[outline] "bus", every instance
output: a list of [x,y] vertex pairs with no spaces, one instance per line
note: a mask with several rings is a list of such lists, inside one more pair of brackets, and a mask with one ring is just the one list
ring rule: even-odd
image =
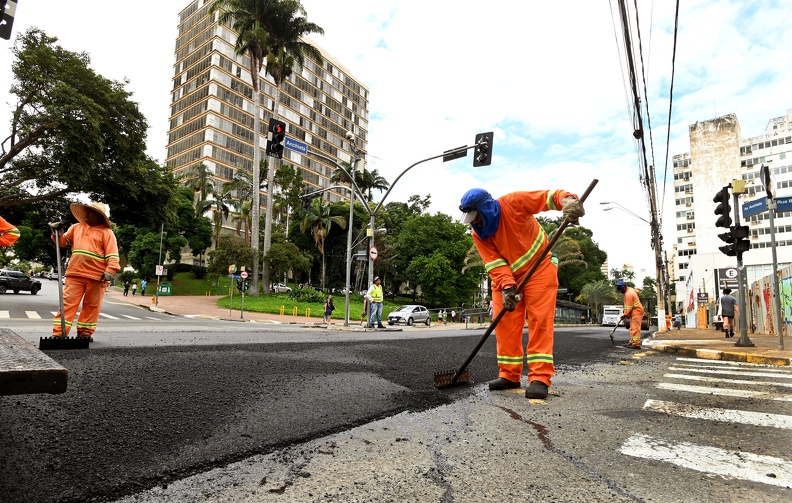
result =
[[618,324],[619,320],[623,314],[624,310],[622,305],[605,305],[603,307],[602,326],[615,326]]

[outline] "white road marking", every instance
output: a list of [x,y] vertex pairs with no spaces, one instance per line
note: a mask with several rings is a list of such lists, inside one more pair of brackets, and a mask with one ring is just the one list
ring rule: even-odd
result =
[[784,387],[792,387],[792,383],[782,383],[770,381],[756,381],[733,379],[728,379],[711,377],[687,375],[683,374],[665,374],[664,377],[680,379],[701,381],[715,383],[725,383],[751,385],[764,385]]
[[764,372],[753,372],[746,369],[731,369],[733,370],[721,369],[711,370],[703,368],[692,368],[670,367],[668,370],[683,371],[690,371],[699,373],[722,374],[761,377],[771,377],[785,379],[792,379],[792,373],[778,373],[762,371]]
[[697,445],[685,442],[676,444],[641,434],[636,434],[625,441],[621,448],[623,454],[635,457],[666,462],[678,466],[706,473],[716,474],[726,478],[733,478],[782,487],[792,487],[792,463],[785,459],[739,451],[729,451],[713,447]]
[[0,318],[10,318],[10,311],[0,311]]
[[741,398],[754,398],[778,401],[785,401],[792,402],[792,395],[788,395],[725,388],[715,388],[696,386],[678,384],[658,383],[657,387],[662,389],[720,396],[727,396]]
[[134,320],[140,320],[141,318],[136,317],[129,315],[122,314],[123,317]]
[[678,361],[683,361],[701,363],[705,363],[709,366],[725,365],[732,366],[764,367],[771,367],[778,368],[772,365],[760,364],[745,362],[728,361],[720,360],[707,360],[696,358],[691,358],[679,357],[675,359]]
[[722,422],[737,423],[786,429],[792,429],[792,416],[776,414],[715,408],[650,399],[645,402],[643,409],[651,411],[660,412],[672,415],[695,419],[712,420]]
[[117,320],[121,318],[119,318],[108,314],[102,313],[100,313],[100,316],[105,318]]
[[28,318],[35,319],[41,319],[41,316],[35,311],[25,311],[26,314]]

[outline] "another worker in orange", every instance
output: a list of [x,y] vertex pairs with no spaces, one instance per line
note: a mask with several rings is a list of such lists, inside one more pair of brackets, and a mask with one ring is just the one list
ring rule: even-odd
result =
[[10,246],[16,242],[20,238],[20,233],[18,229],[13,225],[8,222],[2,217],[0,217],[0,246],[5,247]]
[[60,233],[65,228],[62,222],[55,222],[50,224],[51,229],[59,231],[59,244],[62,247],[70,246],[72,251],[65,277],[63,292],[63,299],[66,334],[62,333],[60,321],[60,310],[54,317],[52,337],[68,336],[77,311],[82,302],[82,307],[77,324],[77,337],[91,337],[96,329],[101,306],[106,287],[120,268],[117,242],[108,217],[109,209],[102,203],[79,204],[75,203],[70,205],[71,212],[79,223],[72,225],[64,234]]
[[622,281],[616,282],[616,290],[620,293],[624,295],[624,311],[621,320],[628,319],[630,320],[629,330],[630,334],[630,341],[623,346],[631,349],[641,349],[641,325],[644,314],[644,309],[640,301],[638,293],[635,288],[628,286]]
[[[474,242],[492,281],[493,295],[493,317],[503,309],[507,310],[495,330],[497,342],[498,379],[489,382],[489,390],[500,390],[520,387],[524,359],[527,354],[529,384],[524,394],[528,398],[546,398],[555,371],[553,355],[555,307],[558,284],[558,269],[551,261],[551,253],[539,255],[549,240],[534,215],[543,211],[562,210],[565,218],[575,225],[584,213],[582,204],[574,194],[561,190],[524,191],[508,194],[496,200],[486,190],[477,188],[466,191],[461,200],[460,210],[464,213],[462,222],[472,224]],[[516,289],[517,285],[536,260],[541,262],[520,293]],[[528,321],[528,344],[524,352],[522,338],[526,310]]]

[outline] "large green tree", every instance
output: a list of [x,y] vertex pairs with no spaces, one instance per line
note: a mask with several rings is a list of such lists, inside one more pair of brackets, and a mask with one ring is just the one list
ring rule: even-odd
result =
[[[108,203],[111,209],[111,219],[116,222],[143,223],[175,210],[174,182],[167,170],[145,156],[146,121],[124,83],[106,79],[91,69],[89,55],[68,51],[57,44],[58,38],[48,36],[40,29],[32,28],[17,37],[13,50],[14,60],[11,66],[14,78],[10,92],[16,97],[8,136],[4,136],[0,145],[0,209],[64,198],[74,193],[86,193],[91,199]],[[156,205],[144,204],[156,200]]]
[[343,216],[333,214],[331,206],[326,204],[322,198],[316,198],[312,202],[309,208],[304,212],[300,227],[300,232],[310,232],[318,249],[322,256],[322,266],[321,289],[325,290],[325,241],[330,233],[333,226],[334,225],[346,230],[347,222]]

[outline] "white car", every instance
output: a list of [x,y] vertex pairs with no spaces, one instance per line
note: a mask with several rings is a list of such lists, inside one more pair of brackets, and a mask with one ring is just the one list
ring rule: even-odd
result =
[[431,315],[426,307],[419,305],[404,305],[389,313],[387,320],[389,325],[392,325],[396,323],[405,323],[411,326],[417,323],[423,323],[427,326],[430,326],[431,322]]
[[286,285],[278,283],[280,284],[277,284],[273,285],[272,290],[276,293],[288,293],[292,291],[292,289]]

